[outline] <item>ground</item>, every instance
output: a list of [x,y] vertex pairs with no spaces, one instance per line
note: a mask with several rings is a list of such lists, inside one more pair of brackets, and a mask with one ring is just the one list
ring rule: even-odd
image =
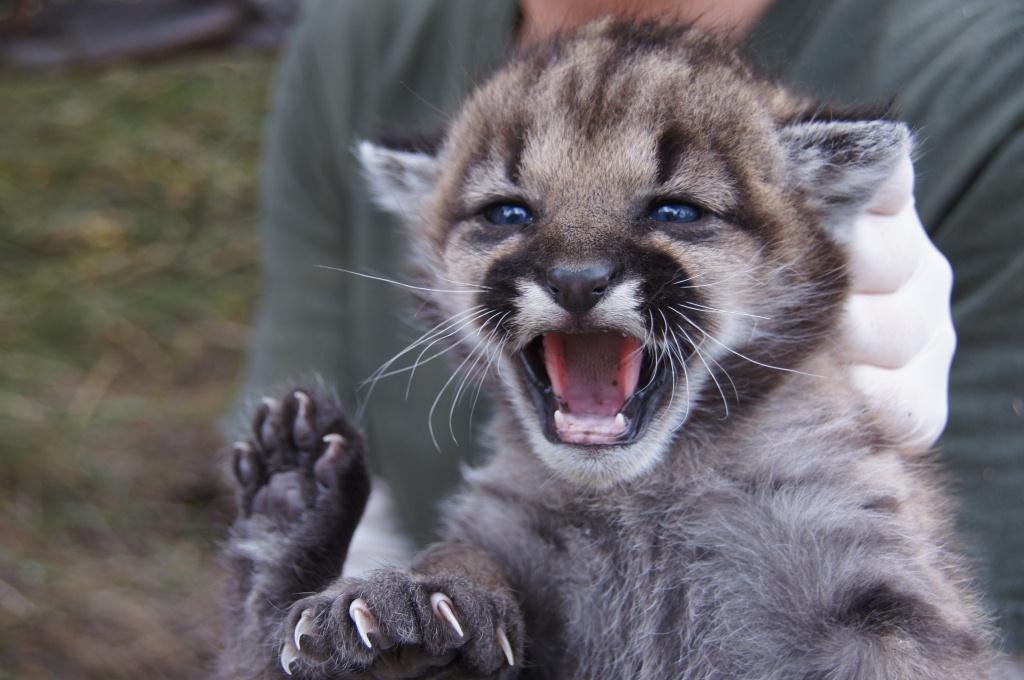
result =
[[216,477],[223,419],[237,394],[258,286],[255,202],[260,133],[272,63],[268,57],[206,57],[169,64],[126,67],[104,72],[54,76],[0,74],[0,401],[0,678],[202,678],[211,661],[217,620],[217,547],[233,508]]

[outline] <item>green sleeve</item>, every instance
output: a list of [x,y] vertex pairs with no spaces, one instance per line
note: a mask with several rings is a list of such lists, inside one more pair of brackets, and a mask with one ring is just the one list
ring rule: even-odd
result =
[[1024,490],[1024,130],[1020,129],[996,145],[934,233],[935,242],[951,260],[956,276],[953,309],[959,345],[951,376],[949,425],[939,445],[941,457],[950,469],[961,501],[961,524],[1008,637],[1008,648],[1024,650],[1024,502],[1021,495]]
[[[264,288],[251,355],[247,395],[258,395],[294,384],[317,373],[336,388],[352,415],[366,393],[358,384],[423,330],[421,321],[404,290],[322,267],[318,264],[404,280],[405,236],[403,229],[370,206],[354,153],[356,142],[384,131],[427,132],[438,130],[472,85],[500,61],[515,21],[515,2],[464,0],[324,0],[308,3],[280,67],[266,132],[260,227],[263,241]],[[407,398],[404,375],[385,379],[376,387],[359,423],[368,435],[371,467],[391,485],[406,528],[420,541],[428,540],[436,527],[438,501],[458,483],[458,461],[470,458],[473,447],[468,399],[452,412],[449,408],[450,389],[439,401],[432,418],[441,450],[432,445],[427,424],[433,401],[452,370],[440,359],[419,369]]]
[[766,68],[803,90],[831,100],[848,103],[893,103],[899,116],[910,123],[917,139],[915,196],[922,221],[954,270],[953,314],[958,336],[958,348],[951,375],[949,425],[937,448],[959,501],[962,533],[1005,632],[1009,649],[1024,649],[1024,462],[1024,87],[1024,5],[1015,0],[931,0],[922,3],[915,0],[776,0],[752,37],[751,46]]

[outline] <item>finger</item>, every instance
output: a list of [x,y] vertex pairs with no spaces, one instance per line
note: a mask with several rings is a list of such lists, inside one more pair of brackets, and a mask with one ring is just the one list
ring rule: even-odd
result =
[[848,360],[854,364],[862,364],[889,369],[897,369],[906,365],[924,348],[932,334],[936,325],[920,308],[914,306],[910,295],[904,292],[891,295],[855,295],[850,297],[846,304],[842,341]]
[[933,340],[934,346],[921,353],[910,363],[899,369],[888,369],[867,365],[851,366],[850,377],[855,387],[873,408],[879,422],[892,438],[915,451],[923,451],[935,443],[945,427],[948,416],[948,376],[956,341],[955,334],[950,327],[939,332]]
[[914,168],[909,152],[902,156],[900,162],[884,185],[880,188],[873,198],[867,209],[870,212],[882,215],[894,215],[902,211],[906,206],[912,202],[914,183]]
[[844,316],[842,341],[849,359],[855,363],[864,363],[887,368],[899,368],[917,355],[932,337],[946,329],[952,334],[950,302],[953,277],[949,263],[939,252],[929,245],[928,255],[910,280],[894,293],[879,295],[851,295],[847,300]]
[[848,247],[848,266],[851,278],[851,290],[857,293],[888,293],[899,289],[914,275],[923,258],[931,252],[931,245],[912,203],[898,214],[890,216],[863,213],[854,222]]

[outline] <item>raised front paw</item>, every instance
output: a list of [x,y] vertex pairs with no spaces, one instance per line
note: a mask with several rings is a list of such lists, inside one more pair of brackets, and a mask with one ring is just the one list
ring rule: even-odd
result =
[[473,584],[460,575],[426,576],[393,570],[379,570],[365,579],[341,579],[329,590],[294,603],[282,630],[281,666],[288,674],[304,670],[316,675],[325,669],[358,677],[389,678],[435,677],[434,671],[446,678],[502,678],[516,675],[522,654],[523,628],[519,605],[510,594],[490,592]]
[[370,483],[364,458],[362,436],[346,420],[333,397],[307,390],[294,390],[282,399],[264,398],[254,417],[250,439],[235,442],[233,464],[240,515],[236,530],[240,545],[252,543],[257,554],[252,555],[253,560],[275,559],[296,578],[294,593],[318,589],[338,576],[353,532],[361,517],[368,498]]

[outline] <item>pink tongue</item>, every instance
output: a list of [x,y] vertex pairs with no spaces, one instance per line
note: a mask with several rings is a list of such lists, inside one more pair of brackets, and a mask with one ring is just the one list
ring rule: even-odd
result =
[[600,333],[572,334],[548,333],[543,338],[545,365],[554,390],[568,414],[599,416],[614,418],[635,390],[639,376],[641,360],[638,341],[615,333]]

